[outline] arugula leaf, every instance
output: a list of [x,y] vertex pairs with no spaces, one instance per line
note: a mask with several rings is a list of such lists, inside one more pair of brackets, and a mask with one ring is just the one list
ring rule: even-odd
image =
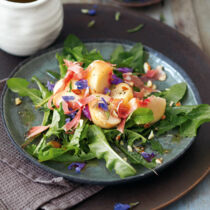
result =
[[115,21],[119,21],[120,17],[120,12],[118,10],[115,14]]
[[57,52],[56,54],[56,58],[59,64],[60,73],[60,77],[63,78],[65,77],[67,71],[67,67],[64,65],[64,61],[63,61],[66,57],[62,55],[59,55]]
[[103,158],[106,162],[106,167],[110,170],[114,169],[118,175],[122,178],[133,175],[135,175],[136,171],[130,164],[125,161],[112,149],[104,135],[102,129],[98,127],[95,125],[91,125],[89,129],[88,138],[90,142],[89,147],[90,147],[90,151],[95,154],[95,156],[99,159]]
[[191,137],[196,136],[197,130],[200,125],[207,122],[210,122],[210,106],[206,104],[201,104],[203,105],[198,105],[197,108],[190,112],[187,116],[187,117],[189,120],[183,123],[180,128],[180,135],[184,137]]
[[133,33],[138,31],[142,29],[144,25],[143,24],[139,24],[139,25],[133,28],[127,30],[128,33]]
[[69,145],[75,146],[79,148],[80,146],[80,138],[83,130],[87,121],[88,120],[80,120],[80,124],[79,125],[76,129],[72,138]]
[[151,139],[153,140],[147,141],[150,143],[151,147],[152,150],[156,151],[161,154],[165,153],[164,152],[164,148],[163,147],[158,140]]
[[120,54],[124,52],[124,47],[122,45],[118,45],[114,50],[111,55],[110,58],[111,63],[115,63],[117,61],[115,60],[119,60],[118,59],[120,55]]
[[83,48],[84,51],[86,49],[84,43],[76,36],[72,34],[71,34],[69,35],[68,35],[64,42],[63,54],[66,55],[71,54],[71,51],[70,50],[76,47],[80,47],[79,46]]
[[21,96],[28,96],[32,100],[35,105],[41,101],[41,94],[39,90],[31,88],[28,88],[29,84],[30,83],[26,80],[21,78],[11,78],[7,80],[7,85],[10,90],[14,92],[19,94]]
[[154,168],[156,165],[155,160],[151,161],[152,162],[147,162],[142,156],[142,155],[136,152],[130,152],[121,145],[120,144],[116,144],[116,145],[127,157],[129,161],[133,164],[143,165],[145,167],[149,169]]
[[196,136],[196,134],[198,127],[202,124],[206,122],[210,122],[210,106],[206,104],[202,104],[200,105],[189,105],[177,107],[167,107],[166,112],[166,119],[159,122],[157,135],[159,135],[171,130],[176,127],[180,127],[180,135],[184,137],[191,137]]
[[116,64],[117,64],[118,67],[128,67],[133,69],[133,71],[139,73],[143,73],[143,65],[144,63],[147,59],[147,53],[144,51],[143,46],[141,43],[137,43],[132,47],[130,51],[125,51],[123,47],[124,46],[119,45],[113,52],[110,58],[110,62]]
[[42,149],[41,147],[38,153],[38,158],[40,162],[51,160],[56,158],[62,155],[71,150],[76,152],[77,148],[73,146],[67,146],[69,147],[63,146],[60,148],[54,148],[45,142],[45,144],[43,144]]
[[184,96],[186,92],[187,88],[187,87],[186,83],[178,83],[180,84],[176,84],[172,86],[171,86],[169,90],[162,92],[163,95],[161,96],[163,97],[170,103],[172,100],[175,104],[176,103],[181,100]]
[[137,140],[141,140],[141,143],[146,143],[147,139],[145,137],[138,133],[131,130],[125,129],[125,139],[127,140],[128,144],[128,145],[133,146],[134,142]]
[[129,119],[126,123],[126,128],[132,127],[132,126],[136,125],[140,125],[145,124],[151,122],[154,118],[152,110],[151,110],[147,108],[139,108],[135,110],[129,118]]
[[34,76],[30,79],[35,82],[36,82],[36,83],[39,88],[42,95],[43,100],[44,99],[50,96],[51,96],[50,90],[49,92],[48,90],[41,82],[37,77]]
[[55,79],[59,80],[60,78],[60,74],[56,72],[48,70],[47,73],[48,75],[54,79]]
[[95,158],[95,154],[91,153],[92,152],[86,153],[82,152],[79,154],[72,154],[71,152],[67,152],[63,154],[58,157],[53,158],[52,160],[59,162],[82,162],[93,159]]

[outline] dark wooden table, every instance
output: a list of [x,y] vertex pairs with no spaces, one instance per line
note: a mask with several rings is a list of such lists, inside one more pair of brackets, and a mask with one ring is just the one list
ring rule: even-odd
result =
[[[210,104],[210,97],[206,95],[210,92],[209,80],[210,78],[210,64],[202,52],[193,43],[170,28],[146,16],[122,9],[117,8],[121,13],[121,19],[119,23],[114,20],[114,15],[117,10],[113,7],[99,6],[96,25],[92,28],[87,28],[87,24],[93,18],[80,14],[80,8],[88,8],[88,5],[82,5],[76,4],[74,5],[66,5],[64,9],[65,11],[64,27],[62,33],[54,44],[62,43],[65,37],[70,33],[74,33],[82,39],[121,39],[135,41],[140,41],[144,44],[162,53],[167,56],[183,68],[192,79],[197,87],[204,103]],[[75,207],[75,209],[84,209],[89,210],[96,209],[100,209],[104,210],[111,209],[116,202],[122,201],[126,203],[140,201],[140,205],[135,209],[155,209],[160,208],[176,200],[186,193],[191,189],[205,177],[209,171],[210,155],[209,151],[210,145],[209,123],[200,128],[199,133],[196,140],[190,148],[181,158],[159,173],[159,177],[154,175],[138,182],[115,186],[110,186],[91,198]],[[12,56],[0,50],[0,79],[6,78],[15,66],[25,58]],[[145,25],[143,29],[136,33],[130,34],[125,31],[129,28],[137,25],[142,22]]]

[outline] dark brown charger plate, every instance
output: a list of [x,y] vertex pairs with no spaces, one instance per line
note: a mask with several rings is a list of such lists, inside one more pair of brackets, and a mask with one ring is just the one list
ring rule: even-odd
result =
[[[97,16],[93,17],[89,17],[81,14],[79,9],[84,8],[92,7],[91,5],[77,4],[69,4],[64,7],[65,14],[64,27],[62,32],[56,43],[61,43],[68,34],[73,33],[83,39],[116,39],[136,41],[140,41],[144,44],[162,53],[171,59],[183,68],[191,78],[199,90],[203,103],[210,103],[210,98],[208,94],[210,90],[209,82],[210,76],[210,64],[202,52],[190,41],[172,29],[144,15],[123,9],[103,5],[97,8]],[[198,135],[196,140],[187,152],[178,160],[170,166],[159,173],[159,176],[152,176],[140,181],[130,184],[108,187],[93,197],[75,207],[75,209],[98,209],[99,205],[101,209],[112,209],[115,202],[121,201],[128,203],[138,201],[141,203],[136,209],[155,209],[163,207],[178,199],[194,187],[208,174],[209,170],[210,156],[209,152],[210,144],[210,134],[208,131],[209,123],[200,128]],[[1,78],[8,76],[9,72],[23,59],[12,56],[0,51],[1,69],[5,69],[0,74]],[[126,32],[127,29],[136,26],[141,23],[145,25],[143,29],[136,33],[130,34]],[[116,11],[121,11],[121,18],[119,22],[115,22],[114,15]],[[87,23],[94,18],[97,22],[93,28],[87,28]]]
[[132,0],[128,1],[124,0],[112,0],[112,1],[117,3],[121,5],[121,6],[130,7],[142,7],[151,6],[151,5],[159,3],[163,1],[164,0]]

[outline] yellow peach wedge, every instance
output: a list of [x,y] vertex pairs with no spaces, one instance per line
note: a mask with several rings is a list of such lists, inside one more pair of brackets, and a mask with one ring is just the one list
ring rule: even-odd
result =
[[96,60],[89,65],[88,68],[89,71],[87,81],[88,79],[88,84],[90,88],[91,93],[104,93],[104,89],[107,88],[109,88],[111,84],[110,84],[113,68],[111,64],[101,60]]
[[[91,117],[94,124],[102,128],[112,128],[118,125],[121,121],[121,119],[117,117],[113,117],[113,116],[109,114],[110,110],[106,111],[99,107],[99,103],[104,103],[102,99],[103,98],[107,103],[110,101],[110,97],[106,95],[100,94],[94,94],[96,97],[97,98],[89,103],[89,108]],[[109,110],[109,105],[108,108]]]

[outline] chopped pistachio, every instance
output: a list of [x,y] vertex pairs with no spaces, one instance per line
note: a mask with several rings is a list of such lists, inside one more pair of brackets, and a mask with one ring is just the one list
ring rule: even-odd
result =
[[16,99],[15,97],[15,105],[20,105],[22,103],[21,99],[17,97]]
[[120,145],[123,146],[124,144],[124,142],[122,141],[120,141]]
[[127,161],[127,158],[125,157],[122,159],[125,161]]
[[169,105],[171,108],[173,106],[174,102],[172,100]]
[[157,164],[161,164],[163,162],[163,158],[156,158],[156,160],[155,160]]
[[152,81],[150,80],[149,79],[146,85],[148,87],[152,87],[153,85]]
[[154,133],[152,129],[148,137],[148,138],[150,141],[153,137],[154,139]]
[[154,83],[152,86],[152,89],[156,89],[157,87]]
[[129,152],[133,152],[133,150],[131,146],[129,145],[128,144],[127,148]]
[[144,68],[145,73],[147,73],[150,69],[151,71],[151,67],[148,62],[145,62],[143,66]]

